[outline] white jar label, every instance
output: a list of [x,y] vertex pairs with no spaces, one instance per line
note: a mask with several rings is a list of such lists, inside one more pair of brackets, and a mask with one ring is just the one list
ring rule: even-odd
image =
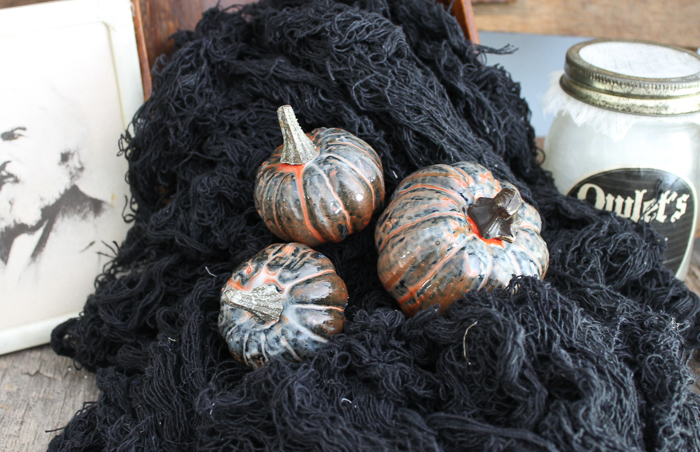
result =
[[664,265],[676,274],[688,255],[695,227],[696,209],[696,200],[695,189],[687,181],[676,175],[662,170],[647,168],[625,168],[601,172],[577,182],[567,194],[589,203],[599,209],[614,212],[620,217],[627,218],[635,222],[644,221],[665,237],[667,242]]

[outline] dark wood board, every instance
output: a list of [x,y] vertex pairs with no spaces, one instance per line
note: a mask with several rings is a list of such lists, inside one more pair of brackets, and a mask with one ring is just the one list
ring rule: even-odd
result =
[[477,28],[481,31],[515,32],[524,33],[632,39],[653,41],[696,49],[700,46],[700,3],[696,0],[595,0],[581,1],[559,0],[520,0],[510,3],[475,3],[474,8]]

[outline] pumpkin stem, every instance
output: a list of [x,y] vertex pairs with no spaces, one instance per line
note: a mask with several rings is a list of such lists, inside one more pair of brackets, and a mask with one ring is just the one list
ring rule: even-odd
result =
[[251,291],[239,290],[227,287],[223,291],[221,299],[226,303],[236,308],[242,309],[250,313],[254,316],[255,320],[261,323],[267,323],[271,321],[278,321],[283,310],[283,297],[277,291],[274,285],[270,284],[266,284],[255,288]]
[[501,190],[494,198],[482,197],[477,199],[475,203],[468,207],[467,213],[469,217],[477,225],[479,234],[485,239],[492,239],[497,238],[511,243],[515,241],[515,236],[522,220],[517,214],[523,202],[519,192],[515,189],[506,187]]
[[284,140],[280,161],[292,165],[301,165],[313,159],[319,153],[316,147],[304,132],[299,125],[291,105],[284,105],[278,109],[278,117]]

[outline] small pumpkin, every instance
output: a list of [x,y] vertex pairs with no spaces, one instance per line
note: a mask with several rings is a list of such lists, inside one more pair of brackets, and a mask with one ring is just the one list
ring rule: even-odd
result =
[[549,253],[546,244],[540,235],[541,219],[534,207],[522,201],[516,187],[509,183],[497,181],[487,169],[475,163],[461,162],[452,165],[438,164],[421,169],[404,179],[394,193],[390,203],[380,217],[375,232],[375,243],[378,250],[378,273],[385,288],[399,303],[403,311],[410,315],[437,304],[442,312],[469,290],[488,289],[507,285],[514,275],[544,276],[548,266]]
[[278,116],[284,139],[283,145],[277,148],[269,159],[262,164],[257,173],[255,191],[255,206],[269,230],[282,240],[299,242],[312,246],[328,242],[340,242],[350,234],[364,229],[369,223],[373,214],[382,204],[385,194],[382,164],[377,154],[366,142],[344,130],[333,128],[319,128],[306,135],[299,126],[291,106],[287,105],[278,108]]
[[342,332],[345,318],[344,311],[348,298],[346,286],[327,257],[300,243],[272,244],[235,269],[231,277],[223,288],[220,302],[219,331],[225,339],[232,355],[239,362],[253,368],[259,368],[271,359],[285,359],[291,361],[300,361],[326,343],[331,336]]

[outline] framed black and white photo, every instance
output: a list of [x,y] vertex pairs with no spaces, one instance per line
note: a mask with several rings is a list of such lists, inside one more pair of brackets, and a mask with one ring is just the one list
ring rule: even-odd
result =
[[118,156],[118,141],[136,110],[143,102],[143,91],[130,0],[66,0],[0,10],[0,53],[2,60],[0,85],[0,354],[48,342],[53,328],[63,321],[79,314],[89,294],[93,293],[95,279],[109,259],[111,246],[124,240],[128,227],[122,216],[130,195],[125,178],[127,163],[123,156]]

